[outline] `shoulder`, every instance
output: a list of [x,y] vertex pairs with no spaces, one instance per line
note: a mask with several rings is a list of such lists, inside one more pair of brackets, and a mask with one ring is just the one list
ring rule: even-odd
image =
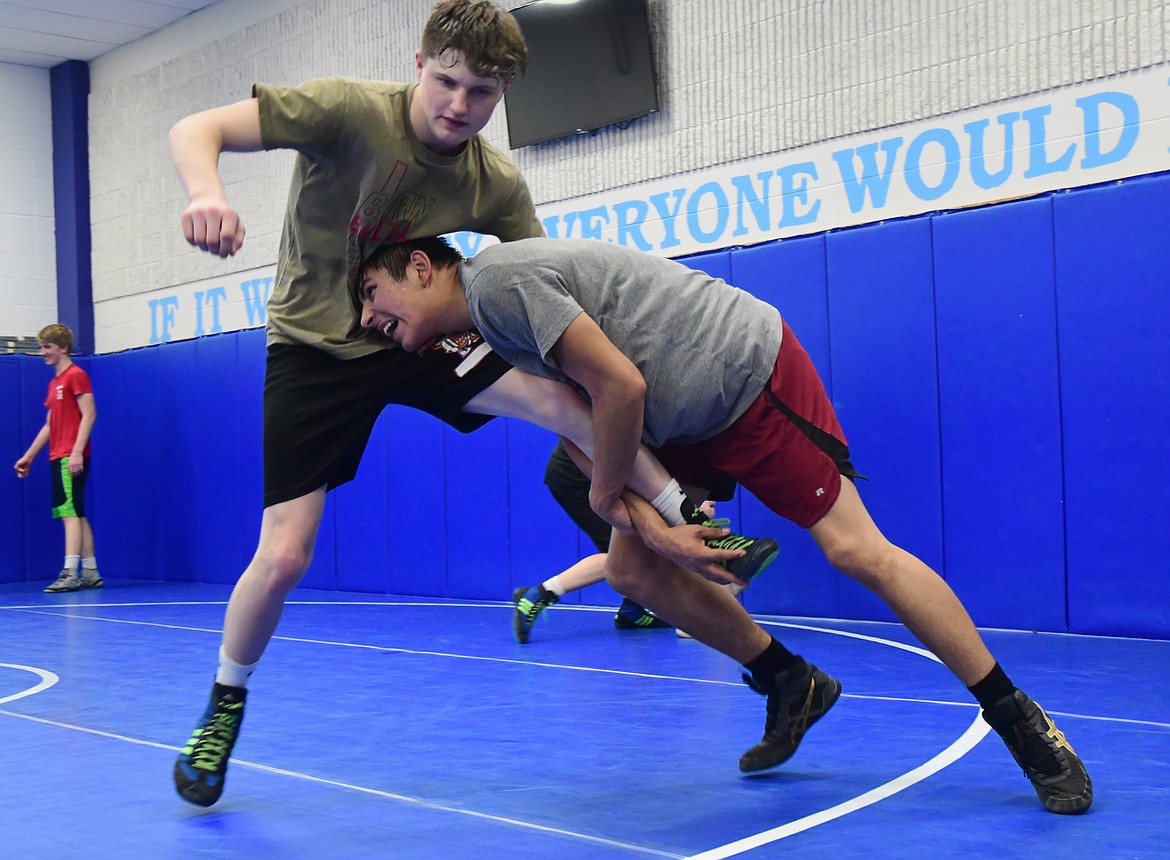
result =
[[349,105],[374,104],[385,104],[405,95],[411,85],[404,83],[377,81],[349,77],[333,76],[312,79],[291,87],[287,87],[261,83],[253,84],[253,95],[260,101],[262,109],[267,105],[276,106],[286,105],[302,109],[306,106],[312,106],[320,110],[343,108]]
[[473,137],[469,143],[468,155],[479,163],[484,171],[497,180],[504,179],[514,183],[522,181],[520,171],[508,155],[494,145],[479,133]]
[[66,372],[71,383],[75,386],[84,387],[84,391],[88,391],[90,386],[90,378],[88,372],[75,363],[68,368]]

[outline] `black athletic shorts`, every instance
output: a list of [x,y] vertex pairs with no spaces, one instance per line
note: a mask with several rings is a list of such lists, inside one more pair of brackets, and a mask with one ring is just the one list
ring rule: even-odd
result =
[[557,443],[551,454],[547,464],[544,480],[555,500],[579,528],[584,531],[600,552],[607,552],[611,535],[611,526],[594,511],[589,503],[590,480],[577,466],[561,443]]
[[273,343],[268,347],[263,412],[264,507],[304,496],[322,486],[332,489],[353,479],[376,420],[386,405],[401,404],[429,413],[465,434],[484,425],[492,417],[461,412],[466,403],[498,380],[511,367],[481,341],[439,345],[421,355],[399,349],[386,349],[361,358],[342,360],[314,347]]
[[68,517],[86,518],[85,507],[85,491],[90,462],[86,461],[82,470],[79,474],[73,476],[69,469],[69,457],[50,461],[52,517],[56,519]]

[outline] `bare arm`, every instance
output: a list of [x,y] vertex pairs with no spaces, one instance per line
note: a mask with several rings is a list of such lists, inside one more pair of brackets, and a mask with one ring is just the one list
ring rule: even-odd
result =
[[84,466],[84,452],[90,437],[93,426],[96,420],[96,405],[92,393],[78,395],[77,402],[81,415],[77,437],[69,457],[69,468],[72,475],[80,474]]
[[649,503],[637,494],[628,491],[623,494],[623,500],[638,538],[655,553],[714,582],[721,584],[737,584],[747,588],[748,583],[739,579],[727,570],[721,563],[742,555],[743,551],[713,550],[704,541],[725,536],[729,530],[724,528],[711,528],[695,525],[668,527]]
[[50,432],[49,413],[47,413],[45,422],[25,453],[15,464],[14,468],[19,478],[27,477],[32,462],[48,441]]
[[592,402],[593,462],[590,504],[606,520],[613,523],[616,509],[622,505],[621,494],[627,483],[641,440],[646,389],[646,383],[636,366],[618,350],[591,318],[583,312],[575,318],[551,350],[552,356],[562,371],[584,388]]
[[218,159],[223,151],[244,152],[260,150],[263,146],[261,135],[258,100],[251,98],[236,103],[187,116],[172,127],[168,140],[173,161],[190,203],[182,216],[182,228],[186,241],[202,250],[224,257],[235,254],[244,242],[245,229],[236,211],[228,201],[218,173]]

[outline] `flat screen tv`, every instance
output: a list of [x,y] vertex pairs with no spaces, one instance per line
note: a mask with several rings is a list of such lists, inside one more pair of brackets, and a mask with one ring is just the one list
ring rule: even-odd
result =
[[510,145],[514,149],[618,124],[655,112],[659,106],[651,50],[646,0],[538,0],[511,10],[525,36],[530,54],[525,74],[517,75],[504,98]]

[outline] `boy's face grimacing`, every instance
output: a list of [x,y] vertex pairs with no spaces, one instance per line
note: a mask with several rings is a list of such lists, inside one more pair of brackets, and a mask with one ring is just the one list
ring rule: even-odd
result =
[[410,111],[412,128],[423,144],[437,153],[452,153],[483,129],[509,86],[499,77],[475,75],[467,66],[462,54],[456,51],[448,51],[437,57],[424,57],[420,52],[416,53],[419,84],[413,97]]
[[444,331],[436,322],[435,291],[427,288],[419,271],[413,266],[408,266],[404,280],[396,282],[386,270],[372,269],[366,273],[359,287],[359,295],[362,307],[361,324],[363,328],[372,329],[400,344],[405,350],[416,351]]

